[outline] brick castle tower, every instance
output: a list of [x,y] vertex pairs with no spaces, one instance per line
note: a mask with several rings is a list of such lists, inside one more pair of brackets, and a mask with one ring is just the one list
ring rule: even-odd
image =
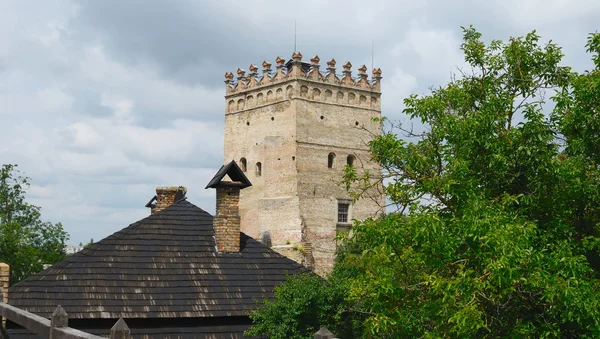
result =
[[301,53],[294,53],[288,62],[278,56],[276,70],[272,72],[270,63],[264,60],[262,74],[258,75],[258,66],[250,65],[248,73],[238,68],[236,81],[232,72],[225,73],[226,93],[225,135],[224,146],[225,163],[235,160],[253,184],[240,193],[241,231],[257,239],[272,243],[273,249],[311,268],[320,275],[331,271],[336,247],[335,232],[347,230],[353,219],[362,219],[373,216],[383,211],[384,197],[379,186],[368,192],[372,199],[360,199],[354,203],[340,183],[343,169],[347,164],[355,166],[358,172],[368,170],[372,173],[382,173],[379,165],[370,161],[367,142],[380,133],[380,124],[371,120],[381,116],[380,92],[381,70],[374,68],[372,80],[368,79],[366,66],[358,68],[358,78],[353,78],[350,61],[343,65],[343,74],[337,76],[335,59],[328,61],[326,72],[321,72],[318,57],[310,58],[310,64],[302,61]]

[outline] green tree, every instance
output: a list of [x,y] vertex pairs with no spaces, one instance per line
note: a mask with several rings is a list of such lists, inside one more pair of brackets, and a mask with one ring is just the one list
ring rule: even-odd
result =
[[[407,214],[392,214],[380,220],[369,220],[354,227],[355,236],[347,241],[355,251],[340,254],[340,269],[348,265],[355,271],[350,297],[372,315],[366,322],[366,332],[385,337],[410,336],[450,337],[600,336],[600,288],[597,271],[600,215],[600,174],[595,157],[600,156],[599,139],[587,139],[598,130],[577,119],[598,120],[598,85],[590,78],[596,71],[580,76],[559,64],[563,56],[559,47],[551,43],[542,46],[535,32],[508,42],[493,41],[486,45],[477,30],[464,29],[463,53],[474,71],[424,96],[412,96],[405,100],[407,114],[425,125],[426,131],[418,135],[407,132],[407,142],[389,130],[370,144],[372,153],[392,182],[386,186],[386,194]],[[543,113],[545,90],[557,90],[556,107],[550,119]],[[597,35],[591,35],[588,48],[597,60]],[[361,183],[361,176],[348,170],[345,177],[350,183]]]
[[271,338],[302,339],[312,339],[321,326],[325,326],[333,330],[337,329],[339,324],[345,325],[345,329],[351,331],[354,326],[351,319],[344,317],[344,313],[338,312],[337,307],[343,303],[347,292],[343,284],[333,283],[328,282],[318,276],[310,274],[302,274],[295,276],[291,276],[284,285],[276,287],[274,291],[275,300],[266,299],[262,301],[263,307],[252,313],[251,318],[255,324],[245,335],[252,336],[267,335]]
[[30,204],[25,201],[26,190],[29,186],[29,178],[20,176],[17,165],[5,164],[0,168],[0,262],[5,262],[10,265],[10,283],[14,284],[42,270],[44,264],[53,264],[66,258],[64,248],[68,235],[63,229],[60,223],[41,222],[40,208]]
[[[338,281],[343,280],[347,287],[345,300],[334,307],[332,312],[364,319],[361,336],[367,338],[438,337],[600,337],[600,228],[600,111],[600,34],[590,34],[587,46],[596,66],[594,70],[579,75],[561,64],[562,50],[554,43],[541,44],[535,31],[520,38],[484,43],[480,33],[471,27],[464,28],[463,53],[472,70],[423,96],[413,95],[406,99],[404,112],[424,125],[424,132],[418,133],[382,122],[385,131],[370,143],[372,158],[382,165],[387,199],[397,206],[399,211],[355,224],[339,249],[332,276]],[[344,180],[350,192],[361,192],[364,187],[382,179],[353,168],[346,168]],[[554,91],[555,109],[544,114],[546,93]]]
[[570,86],[562,89],[554,98],[556,102],[556,108],[552,117],[560,133],[564,138],[565,154],[571,157],[575,156],[590,162],[591,167],[600,164],[600,152],[598,148],[600,144],[600,102],[600,34],[591,34],[586,45],[588,52],[593,53],[593,61],[596,68],[582,74],[572,73]]

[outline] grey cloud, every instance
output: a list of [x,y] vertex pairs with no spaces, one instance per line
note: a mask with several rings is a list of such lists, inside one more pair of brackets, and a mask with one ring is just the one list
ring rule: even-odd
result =
[[[229,8],[226,2],[219,4],[208,1],[190,3],[186,1],[158,2],[149,7],[145,1],[114,2],[81,2],[80,15],[72,25],[103,42],[111,55],[122,61],[134,65],[144,60],[151,60],[165,77],[192,84],[198,83],[213,86],[222,86],[223,72],[241,67],[246,68],[251,63],[260,64],[265,58],[273,63],[276,56],[290,57],[294,47],[293,18],[285,9],[285,3],[275,6],[252,6],[252,0],[245,5],[234,1]],[[353,25],[354,18],[343,19],[352,11],[351,6],[340,6],[337,12],[315,11],[311,5],[297,7],[299,49],[306,57],[318,54],[324,59],[335,58],[339,61],[371,56],[371,39],[384,39],[386,35],[355,34],[360,31],[369,32],[373,27],[356,27],[353,32],[343,32]],[[395,29],[385,33],[393,36]]]
[[91,36],[102,41],[113,56],[132,65],[138,63],[142,58],[151,61],[169,77],[192,84],[201,83],[216,84],[222,77],[222,71],[214,67],[215,63],[232,62],[240,52],[237,41],[248,41],[247,32],[243,30],[235,33],[236,37],[233,40],[234,33],[229,22],[220,18],[222,13],[210,13],[211,7],[208,2],[199,10],[188,1],[154,2],[151,7],[144,0],[126,2],[112,1],[87,2],[81,3],[80,14],[73,23],[74,27],[82,28],[81,39],[87,39]]
[[111,117],[112,111],[108,107],[101,105],[101,94],[97,92],[97,89],[89,88],[76,88],[71,90],[71,94],[75,99],[72,107],[73,111],[83,115],[98,117],[102,118]]

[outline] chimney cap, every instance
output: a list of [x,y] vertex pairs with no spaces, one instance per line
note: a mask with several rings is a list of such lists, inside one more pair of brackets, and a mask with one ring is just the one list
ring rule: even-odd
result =
[[175,199],[174,197],[175,202],[176,202],[185,198],[187,192],[187,188],[183,186],[160,186],[156,188],[156,195],[152,198],[150,200],[144,207],[153,208],[157,205],[153,203],[158,200],[158,195],[162,194],[175,193]]
[[[242,189],[253,185],[251,183],[234,160],[225,165],[223,165],[211,180],[206,187],[206,189],[211,188],[215,188],[225,186],[233,186],[238,187]],[[226,174],[234,181],[232,182],[222,181]]]
[[183,186],[160,186],[156,188],[157,193],[160,192],[176,192],[180,191],[184,193],[188,192],[187,191],[187,188]]

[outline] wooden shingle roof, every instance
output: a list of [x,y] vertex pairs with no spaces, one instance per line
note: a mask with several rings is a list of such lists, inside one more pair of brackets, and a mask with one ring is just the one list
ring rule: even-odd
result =
[[242,233],[240,252],[228,254],[217,252],[212,223],[213,216],[188,201],[183,200],[161,211],[139,221],[86,248],[63,261],[9,288],[9,303],[20,308],[47,318],[58,305],[62,305],[71,319],[115,318],[172,318],[242,316],[257,307],[255,299],[272,296],[274,286],[283,283],[287,275],[309,271],[301,265],[282,256]]

